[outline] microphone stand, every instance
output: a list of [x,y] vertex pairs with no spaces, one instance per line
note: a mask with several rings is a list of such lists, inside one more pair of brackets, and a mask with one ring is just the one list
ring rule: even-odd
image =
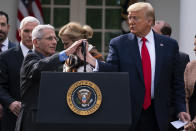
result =
[[83,41],[82,46],[82,51],[84,58],[84,72],[86,72],[86,43],[87,42]]

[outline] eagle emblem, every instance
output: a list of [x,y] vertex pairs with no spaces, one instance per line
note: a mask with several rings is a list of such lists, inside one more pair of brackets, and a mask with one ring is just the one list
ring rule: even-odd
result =
[[82,89],[77,92],[79,100],[80,100],[82,107],[86,107],[90,105],[90,104],[93,100],[91,97],[91,92],[87,89]]
[[89,115],[93,113],[100,107],[102,99],[102,95],[100,90],[98,86],[94,83],[90,81],[86,80],[76,81],[68,90],[67,95],[67,103],[70,109],[75,113],[79,115]]

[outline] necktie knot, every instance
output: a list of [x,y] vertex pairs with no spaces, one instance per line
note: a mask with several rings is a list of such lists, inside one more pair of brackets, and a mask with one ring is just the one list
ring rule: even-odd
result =
[[143,43],[147,41],[148,40],[144,37],[142,37],[141,41],[142,39]]
[[31,53],[32,51],[33,50],[29,50],[28,53]]

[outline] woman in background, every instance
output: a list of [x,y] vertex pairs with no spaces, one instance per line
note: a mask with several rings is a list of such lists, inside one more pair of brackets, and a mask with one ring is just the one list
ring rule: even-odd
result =
[[[61,28],[59,32],[59,36],[61,39],[64,45],[64,49],[66,49],[70,46],[76,41],[82,39],[87,39],[92,38],[93,34],[93,30],[90,26],[86,25],[82,26],[82,25],[76,22],[69,22],[69,23],[65,25]],[[72,56],[71,54],[65,63],[63,68],[63,72],[83,72],[84,66],[84,62],[78,58],[76,54],[73,54]],[[102,56],[93,45],[89,44],[88,50],[89,50],[93,57],[94,57],[99,60],[103,61],[104,60]],[[86,66],[86,70],[87,72],[91,72],[93,71],[91,66],[88,63]]]
[[[186,125],[185,126],[185,130],[188,131],[195,131],[196,129],[196,60],[189,62],[186,67],[184,75],[185,85],[186,97],[187,111],[190,113],[192,121],[190,122]],[[194,49],[196,55],[196,35],[195,37],[194,46],[195,46]]]

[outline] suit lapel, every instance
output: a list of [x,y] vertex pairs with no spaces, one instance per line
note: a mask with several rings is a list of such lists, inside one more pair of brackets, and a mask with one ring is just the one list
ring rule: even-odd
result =
[[138,43],[137,38],[135,35],[131,35],[130,33],[129,38],[130,41],[128,42],[128,46],[126,46],[130,48],[131,55],[134,60],[135,61],[137,70],[142,81],[144,82],[143,73],[142,69],[141,56],[139,51],[139,47]]
[[20,66],[21,64],[22,63],[24,58],[20,45],[16,45],[18,46],[15,48],[15,55],[17,60]]
[[11,48],[11,42],[9,40],[8,45],[8,49]]
[[154,87],[156,87],[158,83],[160,76],[161,67],[162,63],[162,49],[160,48],[163,48],[164,44],[160,42],[162,41],[159,39],[157,34],[155,33],[154,32],[155,47],[156,60],[155,69],[155,74],[154,78],[155,76],[154,83]]

